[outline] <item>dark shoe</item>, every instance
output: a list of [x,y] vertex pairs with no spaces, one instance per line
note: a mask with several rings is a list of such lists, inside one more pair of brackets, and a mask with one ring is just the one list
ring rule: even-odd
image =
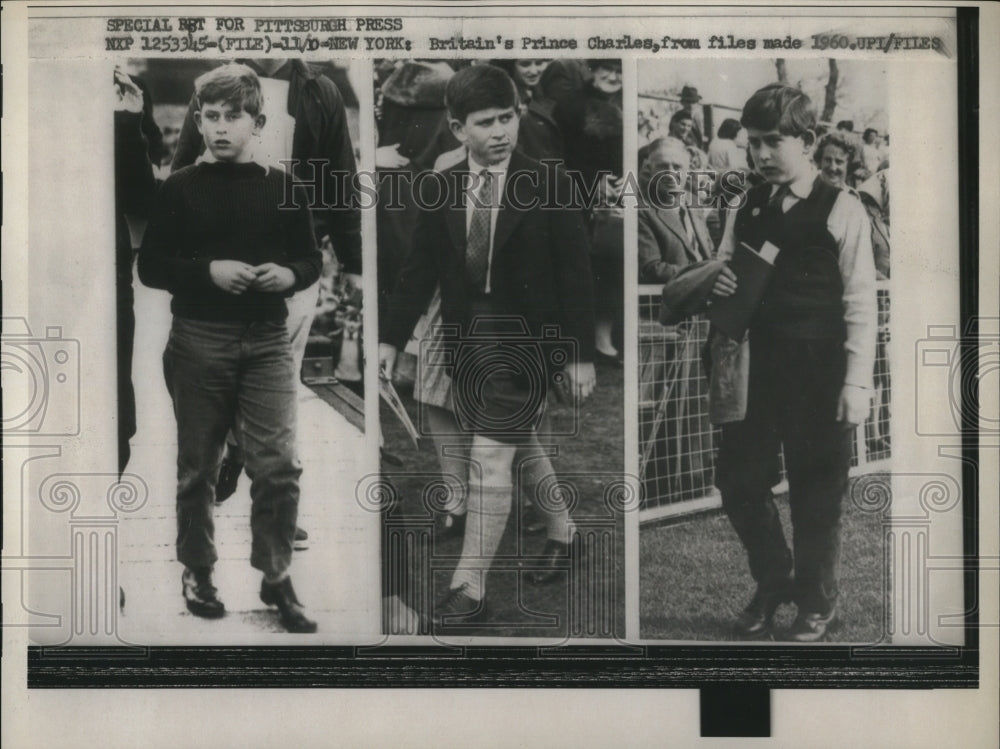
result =
[[222,461],[216,486],[216,492],[215,499],[216,503],[221,503],[230,497],[235,493],[240,475],[244,468],[244,464],[230,453],[232,452],[228,452]]
[[289,577],[286,577],[277,583],[269,583],[265,580],[261,583],[260,598],[266,604],[278,607],[283,626],[290,632],[297,633],[312,633],[317,631],[317,623],[306,616],[304,608],[298,600]]
[[186,602],[187,609],[193,614],[200,617],[212,619],[224,616],[225,612],[224,604],[217,596],[217,591],[212,582],[212,572],[210,568],[185,568],[182,578],[182,592]]
[[489,608],[485,598],[477,601],[464,593],[468,585],[464,584],[459,587],[450,589],[445,595],[434,604],[431,618],[433,630],[446,629],[465,625],[482,623],[489,618]]
[[300,527],[296,526],[293,545],[294,550],[299,551],[303,551],[308,549],[308,542],[309,536],[307,532]]
[[543,519],[533,505],[529,505],[524,509],[523,516],[523,523],[524,533],[528,535],[537,535],[545,530],[546,525]]
[[769,637],[774,616],[781,603],[786,603],[792,601],[790,586],[777,589],[765,590],[758,586],[752,600],[737,618],[735,625],[736,632],[740,637],[748,639],[756,639]]
[[467,514],[456,515],[456,514],[447,513],[440,517],[435,529],[435,537],[437,541],[443,541],[449,538],[456,537],[464,537]]
[[806,643],[822,641],[829,631],[833,629],[837,623],[837,609],[834,605],[826,614],[814,612],[799,613],[789,632],[789,637],[792,641]]
[[538,568],[528,573],[528,581],[534,585],[539,585],[551,582],[557,579],[567,572],[570,566],[573,556],[579,553],[580,545],[580,535],[575,535],[570,545],[548,538],[542,553],[543,559],[539,564]]

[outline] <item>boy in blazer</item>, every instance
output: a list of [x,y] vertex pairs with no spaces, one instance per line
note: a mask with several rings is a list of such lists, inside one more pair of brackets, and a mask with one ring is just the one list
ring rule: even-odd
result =
[[[573,193],[567,176],[516,151],[518,128],[518,96],[513,80],[501,69],[488,65],[474,65],[456,73],[445,88],[450,130],[466,148],[469,156],[445,172],[424,172],[413,187],[421,208],[412,251],[386,306],[386,318],[380,328],[379,362],[384,376],[391,378],[398,350],[405,345],[436,288],[440,284],[442,321],[448,328],[446,365],[452,371],[455,412],[471,437],[468,514],[462,554],[448,590],[435,604],[432,620],[435,628],[454,623],[479,623],[488,617],[484,580],[500,542],[512,504],[511,469],[515,450],[533,435],[550,385],[559,381],[572,397],[586,398],[594,387],[593,347],[594,335],[593,291],[588,254],[588,237],[581,208],[570,204]],[[570,345],[552,348],[555,339]]]

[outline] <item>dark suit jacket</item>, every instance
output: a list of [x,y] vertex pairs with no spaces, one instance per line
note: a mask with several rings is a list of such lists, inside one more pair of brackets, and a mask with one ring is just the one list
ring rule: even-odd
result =
[[714,248],[704,216],[704,211],[695,209],[689,211],[693,227],[701,245],[701,251],[690,243],[678,209],[663,209],[650,206],[639,209],[638,231],[639,283],[660,284],[667,282],[683,267],[691,263],[711,258],[714,254]]
[[[495,231],[491,271],[491,296],[499,313],[522,316],[532,337],[539,338],[545,325],[559,325],[561,338],[575,339],[579,362],[593,361],[594,323],[592,278],[588,255],[588,237],[582,209],[566,207],[547,209],[542,207],[553,195],[564,204],[572,194],[569,179],[562,171],[546,170],[542,164],[516,151],[511,157]],[[468,160],[439,174],[427,173],[422,181],[422,205],[435,206],[422,211],[416,228],[413,247],[385,309],[386,318],[380,330],[381,340],[403,349],[420,315],[425,311],[436,286],[440,283],[444,324],[459,326],[462,335],[468,335],[472,316],[470,294],[465,278],[466,212],[462,187],[468,172]],[[444,189],[447,200],[442,200],[440,189]]]

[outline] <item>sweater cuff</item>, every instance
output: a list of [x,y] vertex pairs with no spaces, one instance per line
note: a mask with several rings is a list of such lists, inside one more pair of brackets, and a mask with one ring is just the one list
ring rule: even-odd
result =
[[864,360],[864,357],[854,356],[848,351],[846,372],[844,384],[867,389],[874,389],[874,367],[873,362]]
[[197,260],[193,261],[193,274],[194,278],[198,279],[199,284],[206,287],[217,288],[211,278],[210,265],[212,260]]

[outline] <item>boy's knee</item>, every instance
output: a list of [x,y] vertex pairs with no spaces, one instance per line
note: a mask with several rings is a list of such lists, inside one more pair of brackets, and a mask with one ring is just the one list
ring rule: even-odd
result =
[[470,478],[470,483],[477,483],[484,486],[506,486],[510,484],[510,472],[512,456],[511,448],[497,443],[484,443],[477,440],[473,445],[471,453]]

